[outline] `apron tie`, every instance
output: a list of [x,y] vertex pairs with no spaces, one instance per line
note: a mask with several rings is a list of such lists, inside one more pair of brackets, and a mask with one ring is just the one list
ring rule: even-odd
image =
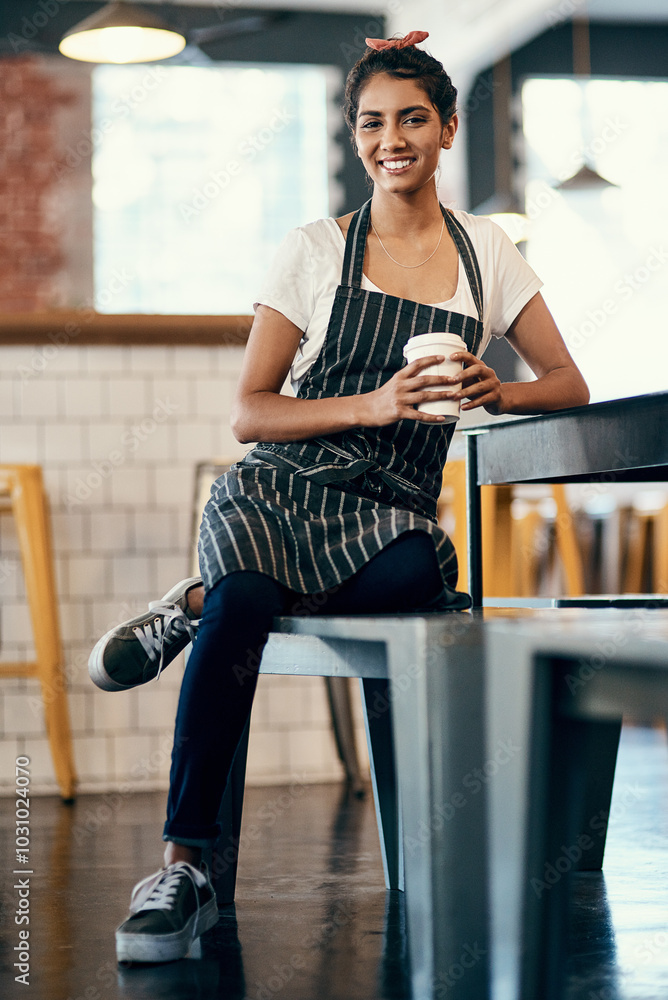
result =
[[350,452],[340,448],[332,442],[316,437],[312,444],[317,444],[320,449],[336,455],[340,460],[322,460],[308,466],[302,466],[287,459],[285,454],[277,453],[269,446],[258,446],[244,458],[241,464],[251,465],[264,463],[289,469],[292,473],[308,479],[320,485],[331,485],[348,481],[363,475],[373,492],[381,492],[382,486],[374,484],[372,477],[379,478],[397,494],[407,499],[419,496],[424,499],[424,491],[405,478],[380,465],[373,457],[362,454],[352,441],[349,442]]
[[372,477],[378,477],[396,493],[411,498],[423,492],[408,480],[387,468],[382,466],[372,457],[363,453],[354,440],[346,435],[350,453],[331,442],[319,438],[314,441],[326,450],[338,456],[343,461],[322,461],[299,470],[299,474],[321,485],[327,485],[352,480],[363,474],[371,489],[379,492],[382,487],[374,485]]

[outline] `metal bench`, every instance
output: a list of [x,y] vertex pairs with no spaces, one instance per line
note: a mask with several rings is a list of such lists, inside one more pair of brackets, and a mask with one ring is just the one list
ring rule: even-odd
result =
[[[498,769],[515,770],[519,754],[500,735],[498,744],[486,749],[484,710],[484,636],[488,623],[481,612],[445,614],[365,617],[305,617],[277,619],[262,659],[260,673],[359,677],[363,695],[376,808],[387,889],[405,889],[413,988],[415,998],[438,997],[458,970],[465,970],[468,994],[482,1000],[490,995],[486,804],[489,777]],[[209,861],[221,906],[233,902],[240,835],[246,748],[241,745],[220,813],[223,831]],[[600,741],[601,724],[593,722],[586,769],[600,778],[589,787],[589,809],[609,810],[619,728]],[[583,867],[601,867],[604,837],[593,856],[582,859]],[[508,615],[536,613],[512,611]]]

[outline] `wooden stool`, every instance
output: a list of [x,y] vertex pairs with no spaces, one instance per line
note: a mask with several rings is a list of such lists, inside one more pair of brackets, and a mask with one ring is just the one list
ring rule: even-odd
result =
[[638,593],[646,591],[654,593],[668,593],[668,502],[656,508],[645,510],[632,508],[628,513],[626,552],[623,586],[624,593]]
[[[484,594],[491,597],[533,596],[536,555],[533,540],[538,525],[542,520],[538,512],[530,508],[526,517],[518,520],[511,516],[513,486],[483,486],[481,490]],[[439,503],[438,517],[451,537],[459,560],[459,588],[467,590],[466,477],[466,460],[454,460],[446,463],[443,476],[443,490]],[[584,592],[584,577],[581,556],[575,532],[573,517],[567,502],[564,485],[552,484],[550,488],[556,506],[555,539],[565,574],[567,596],[581,596]],[[454,516],[454,524],[448,523],[447,510]]]
[[41,683],[46,725],[56,776],[63,800],[68,803],[74,800],[76,782],[65,680],[63,672],[63,657],[58,618],[50,527],[41,469],[38,465],[0,465],[0,497],[8,497],[17,528],[33,631],[36,662],[0,662],[0,677],[38,677]]

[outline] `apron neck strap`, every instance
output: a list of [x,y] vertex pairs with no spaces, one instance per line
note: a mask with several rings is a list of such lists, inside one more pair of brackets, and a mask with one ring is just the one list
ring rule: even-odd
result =
[[[370,222],[371,198],[353,216],[347,233],[341,279],[341,285],[361,288],[367,234]],[[482,281],[476,254],[469,236],[451,211],[439,205],[464,267],[478,313],[478,320],[483,321],[483,298]]]
[[478,313],[478,319],[483,322],[483,294],[482,281],[476,253],[470,238],[463,227],[458,221],[451,210],[445,208],[441,205],[441,211],[445,218],[448,229],[463,263],[464,267]]
[[354,214],[347,233],[341,280],[341,285],[361,288],[367,234],[370,218],[371,198]]

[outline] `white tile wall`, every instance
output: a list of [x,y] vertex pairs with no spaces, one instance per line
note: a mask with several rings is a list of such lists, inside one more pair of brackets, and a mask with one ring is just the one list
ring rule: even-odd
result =
[[[42,466],[50,502],[75,758],[82,792],[167,787],[172,726],[183,669],[183,656],[171,665],[157,684],[114,695],[98,691],[88,679],[87,660],[92,645],[107,629],[145,609],[148,601],[160,596],[177,580],[189,574],[195,468],[198,461],[239,457],[245,449],[235,441],[229,427],[230,404],[242,356],[241,348],[79,346],[0,348],[0,463],[37,462]],[[324,683],[320,678],[262,677],[254,709],[247,780],[257,784],[340,779],[342,773],[331,732]],[[15,756],[23,752],[32,759],[32,792],[57,792],[44,726],[39,685],[35,680],[3,679],[0,683],[0,794],[10,794]],[[0,515],[0,660],[28,659],[32,654],[32,638],[15,528],[10,515]],[[359,755],[366,761],[362,723],[358,717]]]

